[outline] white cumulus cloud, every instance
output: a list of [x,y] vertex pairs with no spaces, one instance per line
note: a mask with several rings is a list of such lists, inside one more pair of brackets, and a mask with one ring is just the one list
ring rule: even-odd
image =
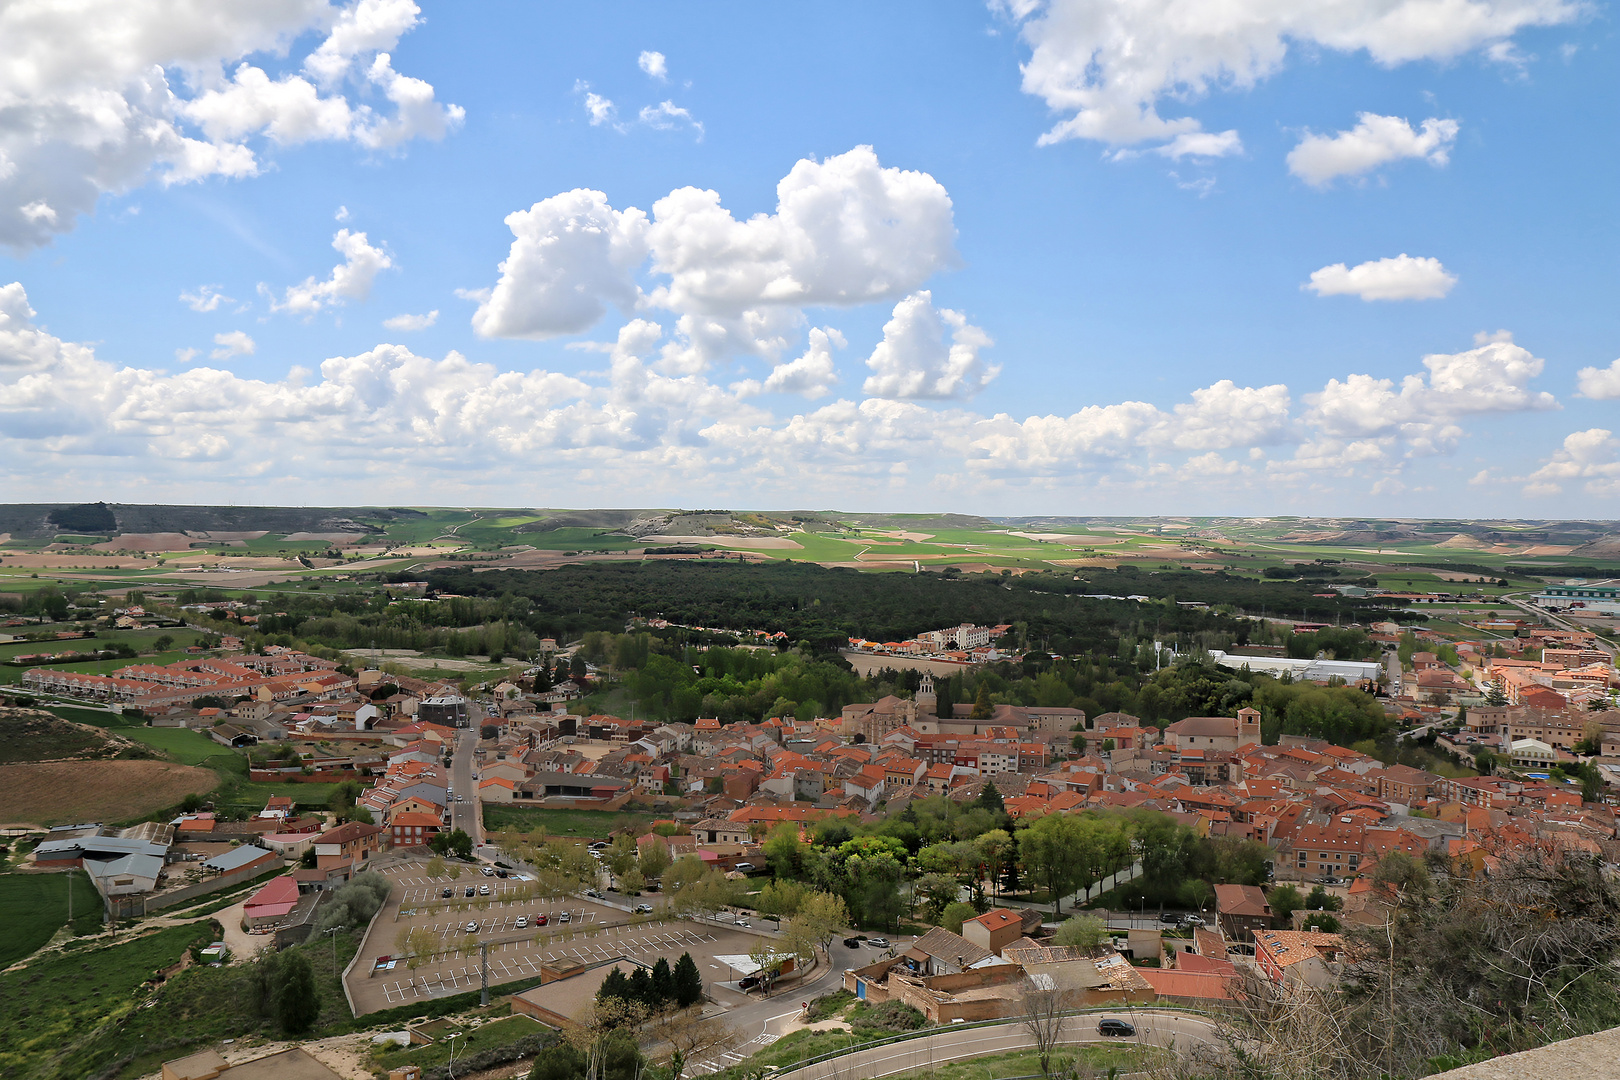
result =
[[[472,318],[475,330],[485,337],[544,337],[581,332],[601,318],[610,302],[627,313],[643,305],[677,314],[677,341],[669,343],[667,361],[673,368],[698,371],[710,358],[734,351],[774,357],[784,348],[808,305],[850,306],[906,296],[936,272],[956,264],[952,204],[944,188],[926,173],[883,167],[870,147],[862,146],[822,161],[800,160],[777,186],[777,210],[739,221],[724,207],[717,191],[681,187],[655,202],[650,216],[635,207],[616,211],[601,192],[578,190],[551,197],[505,219],[515,238],[497,281]],[[645,290],[637,283],[643,270],[649,279]]]
[[591,84],[583,80],[577,80],[573,91],[583,95],[583,103],[586,115],[591,126],[608,125],[622,131],[622,127],[616,123],[617,109],[612,100],[591,90]]
[[1577,388],[1579,396],[1599,400],[1611,400],[1620,398],[1620,358],[1604,368],[1589,367],[1581,368],[1577,374]]
[[[157,3],[88,0],[69,5],[25,1],[0,6],[0,38],[7,54],[0,68],[0,102],[7,119],[0,127],[0,244],[22,250],[46,243],[93,209],[101,194],[124,192],[150,181],[185,183],[210,177],[245,178],[259,173],[264,145],[287,146],[318,139],[349,141],[369,149],[391,148],[413,138],[441,138],[462,120],[462,109],[437,102],[431,85],[394,71],[387,50],[419,22],[417,6],[407,0],[362,0],[339,8],[323,0],[274,0],[270,3],[221,5],[213,0],[167,0]],[[324,35],[299,70],[271,75],[260,57],[280,62],[294,44],[311,31]]]
[[1542,466],[1526,478],[1525,494],[1547,495],[1561,493],[1566,482],[1586,479],[1585,490],[1594,495],[1620,495],[1620,443],[1609,429],[1593,428],[1572,433],[1565,438],[1561,448],[1545,461]]
[[1340,262],[1312,272],[1308,282],[1302,286],[1319,296],[1346,295],[1359,296],[1363,301],[1440,299],[1447,295],[1458,279],[1446,270],[1438,259],[1430,257],[1413,257],[1403,253],[1395,257],[1364,262],[1351,268]]
[[253,355],[257,347],[253,339],[243,331],[231,331],[217,334],[212,338],[216,347],[209,353],[212,360],[227,360],[246,355]]
[[808,348],[802,356],[776,366],[764,381],[746,380],[732,385],[730,389],[740,397],[750,397],[765,393],[797,394],[811,399],[826,396],[838,380],[835,362],[832,353],[832,349],[846,347],[847,343],[841,332],[831,328],[812,328],[808,336]]
[[667,61],[665,55],[659,51],[645,50],[639,54],[638,65],[642,71],[650,77],[661,82],[667,81],[668,74]]
[[433,326],[436,322],[439,314],[439,310],[435,309],[424,314],[401,314],[384,320],[383,325],[388,329],[401,332],[408,332],[419,331]]
[[1155,153],[1180,161],[1183,157],[1205,158],[1222,157],[1242,153],[1243,147],[1238,132],[1233,129],[1218,133],[1198,131],[1180,133],[1168,143],[1155,149]]
[[1478,50],[1501,58],[1500,48],[1525,28],[1570,23],[1587,7],[1577,0],[1287,0],[990,0],[990,6],[1016,25],[1030,53],[1022,69],[1022,90],[1043,100],[1060,119],[1039,139],[1043,146],[1079,137],[1117,146],[1169,141],[1202,128],[1196,116],[1161,116],[1164,102],[1190,103],[1212,92],[1250,88],[1283,69],[1291,51],[1363,52],[1385,68],[1420,60],[1447,60]]
[[[350,299],[364,300],[368,297],[376,275],[394,265],[385,248],[371,246],[365,233],[341,229],[333,236],[332,247],[344,256],[344,262],[335,267],[325,280],[318,281],[312,276],[301,283],[287,288],[280,303],[271,298],[271,310],[310,315],[335,304],[341,304]],[[268,287],[261,285],[261,292],[269,293]]]
[[994,343],[981,328],[971,325],[961,312],[933,306],[931,294],[925,290],[907,297],[895,306],[892,318],[884,326],[882,339],[865,363],[875,372],[863,384],[863,392],[874,397],[897,399],[959,399],[972,397],[998,375],[1000,367],[983,365],[979,353]]
[[1455,120],[1431,118],[1423,121],[1420,130],[1416,130],[1403,118],[1362,112],[1354,128],[1331,135],[1307,134],[1286,158],[1290,172],[1314,186],[1322,187],[1343,176],[1358,176],[1392,162],[1404,159],[1422,159],[1435,166],[1446,165],[1459,128]]

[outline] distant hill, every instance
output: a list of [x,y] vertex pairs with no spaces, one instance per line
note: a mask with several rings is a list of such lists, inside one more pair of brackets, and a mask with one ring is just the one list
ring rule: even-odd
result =
[[60,533],[93,534],[219,531],[318,532],[353,532],[359,534],[380,531],[380,526],[393,521],[424,516],[421,511],[401,508],[347,508],[161,505],[92,503],[88,504],[0,504],[0,531],[21,539],[47,538]]

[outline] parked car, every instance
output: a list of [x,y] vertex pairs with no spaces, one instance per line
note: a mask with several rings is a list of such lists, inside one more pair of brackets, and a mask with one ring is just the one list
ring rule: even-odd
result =
[[1100,1021],[1097,1028],[1099,1035],[1121,1037],[1132,1037],[1137,1033],[1134,1025],[1119,1019],[1108,1018]]
[[471,885],[465,887],[464,895],[469,898],[476,896],[476,887]]
[[1322,885],[1329,886],[1343,886],[1349,884],[1348,879],[1340,877],[1331,876],[1318,879]]
[[1181,915],[1173,912],[1166,912],[1160,914],[1159,922],[1173,925],[1179,923],[1181,919]]
[[528,924],[528,920],[526,916],[519,916],[515,922],[515,928],[520,929],[526,928]]
[[485,896],[491,895],[491,890],[489,885],[486,884],[480,885],[478,890],[480,895]]
[[1205,919],[1198,915],[1188,914],[1181,919],[1180,925],[1184,927],[1201,927],[1207,925]]
[[874,948],[883,949],[891,948],[890,942],[886,938],[880,937],[871,937],[866,939],[868,944]]
[[506,879],[509,875],[507,870],[503,869],[495,869],[495,876],[500,879]]
[[559,923],[567,923],[571,922],[571,912],[563,911],[559,917]]
[[465,932],[470,933],[475,933],[479,930],[479,925],[477,922],[469,921],[464,928]]
[[747,928],[751,928],[751,923],[747,918],[739,917],[734,920],[734,926]]
[[638,904],[634,910],[636,914],[651,914],[653,911],[653,907],[648,904]]
[[441,894],[441,898],[452,898],[454,894],[453,888],[447,887],[442,889]]
[[546,926],[549,922],[549,916],[546,914],[538,914],[535,919],[535,926]]
[[756,870],[756,866],[749,862],[740,862],[735,865],[736,871],[746,874],[752,873]]
[[608,843],[601,841],[596,841],[588,845],[589,849],[595,851],[606,849],[610,846]]
[[844,939],[843,943],[846,948],[852,949],[856,949],[860,947],[860,939],[852,937],[850,938]]
[[479,869],[483,875],[487,877],[494,876],[494,869],[488,866],[484,866]]
[[758,975],[749,975],[740,980],[738,984],[739,988],[743,990],[748,990],[760,984],[760,978]]
[[588,889],[584,894],[588,897],[596,899],[604,899],[601,893],[594,889]]

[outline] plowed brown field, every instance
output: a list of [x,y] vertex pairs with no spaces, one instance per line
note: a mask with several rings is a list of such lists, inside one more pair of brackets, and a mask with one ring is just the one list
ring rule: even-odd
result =
[[138,817],[177,803],[190,793],[204,794],[218,785],[218,777],[210,770],[161,761],[121,760],[94,762],[58,762],[0,765],[0,825],[47,825],[84,822],[111,822]]

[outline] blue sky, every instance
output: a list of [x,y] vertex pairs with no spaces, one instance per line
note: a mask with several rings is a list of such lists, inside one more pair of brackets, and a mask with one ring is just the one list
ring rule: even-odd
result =
[[1242,0],[1077,0],[811,5],[548,5],[274,0],[224,11],[202,0],[176,0],[69,14],[41,1],[0,12],[0,101],[21,120],[0,137],[0,475],[7,500],[825,507],[994,513],[1612,516],[1620,485],[1620,331],[1613,199],[1620,103],[1611,6],[1558,0]]

